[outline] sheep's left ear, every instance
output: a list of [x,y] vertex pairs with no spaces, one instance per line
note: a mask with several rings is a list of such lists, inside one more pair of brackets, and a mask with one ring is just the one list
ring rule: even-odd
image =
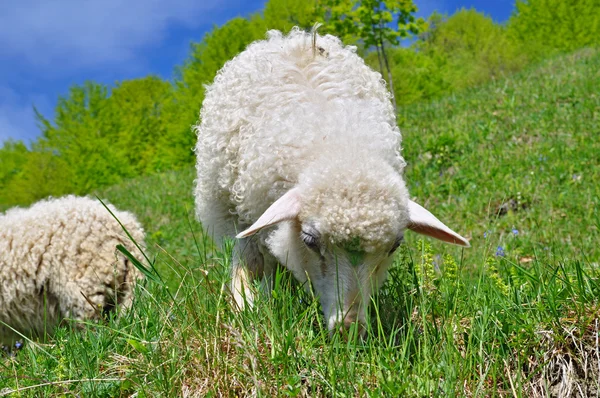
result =
[[252,235],[264,228],[278,223],[282,221],[295,219],[298,215],[301,207],[300,202],[300,197],[297,188],[293,188],[276,201],[261,215],[257,221],[244,231],[239,233],[235,238],[244,238]]
[[469,242],[464,238],[449,228],[426,209],[413,201],[409,200],[408,205],[409,215],[410,219],[408,228],[418,233],[423,234],[442,241],[466,247],[470,247]]

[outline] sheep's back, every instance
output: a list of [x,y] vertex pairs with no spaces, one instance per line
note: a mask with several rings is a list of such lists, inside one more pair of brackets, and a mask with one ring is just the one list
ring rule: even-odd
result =
[[[63,317],[72,315],[68,304],[81,297],[81,293],[90,291],[89,287],[94,286],[93,291],[98,292],[113,289],[106,284],[120,277],[124,283],[119,293],[128,304],[131,299],[132,282],[141,277],[140,272],[131,264],[124,273],[123,266],[117,258],[116,245],[121,243],[139,258],[140,254],[127,237],[117,222],[97,200],[83,197],[68,196],[63,198],[40,201],[29,208],[15,208],[0,216],[0,320],[20,329],[41,332],[47,328],[48,333]],[[142,227],[132,214],[109,207],[140,245],[144,245],[144,233]],[[5,331],[0,330],[0,339]]]
[[[254,43],[223,67],[207,90],[201,113],[196,151],[198,176],[196,196],[200,209],[209,199],[228,200],[242,223],[252,222],[274,200],[298,182],[298,171],[326,150],[344,145],[348,142],[363,141],[367,145],[376,146],[391,158],[397,158],[400,138],[388,92],[380,75],[369,68],[351,47],[344,47],[338,38],[331,36],[319,36],[313,48],[312,35],[298,30],[294,30],[287,36],[272,30],[267,40]],[[364,138],[367,129],[369,136]]]

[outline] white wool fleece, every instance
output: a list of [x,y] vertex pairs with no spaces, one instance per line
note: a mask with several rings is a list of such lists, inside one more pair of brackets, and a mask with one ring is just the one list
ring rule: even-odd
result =
[[[100,314],[118,307],[126,307],[131,304],[133,283],[142,276],[138,269],[115,250],[118,244],[125,246],[137,259],[142,255],[106,208],[98,200],[85,197],[67,196],[62,198],[42,200],[28,208],[14,208],[0,215],[0,321],[26,335],[35,337],[52,331],[64,318],[79,320],[97,320]],[[110,204],[110,209],[139,244],[144,244],[144,230],[133,214],[117,210]],[[10,345],[18,336],[7,327],[0,323],[0,344]]]
[[354,47],[345,47],[336,37],[313,35],[294,28],[287,37],[276,31],[269,32],[267,40],[256,42],[224,66],[207,89],[197,128],[197,177],[195,190],[196,212],[206,231],[220,243],[225,238],[241,238],[234,250],[231,288],[235,304],[241,308],[254,299],[247,283],[271,272],[276,259],[292,271],[299,281],[310,281],[321,301],[328,327],[334,331],[340,324],[344,329],[357,321],[364,328],[370,296],[383,282],[394,251],[403,238],[406,227],[452,243],[469,244],[444,225],[425,209],[411,201],[402,175],[405,163],[400,153],[401,138],[388,92],[380,75],[369,68],[356,53]]
[[[341,151],[350,156],[351,145],[369,158],[376,157],[400,173],[405,163],[400,155],[400,134],[385,85],[380,75],[366,66],[353,47],[344,47],[338,39],[329,35],[318,38],[317,54],[313,54],[311,36],[295,28],[288,36],[284,37],[280,32],[270,30],[268,40],[254,43],[221,70],[207,90],[198,125],[196,200],[198,217],[217,236],[233,232],[230,226],[221,226],[223,208],[215,212],[215,202],[226,207],[225,212],[234,211],[240,224],[249,224],[258,218],[270,204],[298,182],[299,172],[320,156],[334,156]],[[355,165],[361,159],[356,157],[346,167]]]

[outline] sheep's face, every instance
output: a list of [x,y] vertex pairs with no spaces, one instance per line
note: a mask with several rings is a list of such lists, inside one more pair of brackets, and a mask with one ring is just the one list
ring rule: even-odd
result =
[[307,221],[303,223],[297,222],[282,223],[269,237],[268,244],[271,252],[288,268],[292,271],[297,279],[301,281],[309,280],[314,292],[320,299],[327,326],[332,331],[349,329],[356,322],[359,332],[364,333],[367,320],[366,313],[372,293],[380,287],[384,281],[395,251],[403,240],[403,233],[399,231],[381,246],[364,250],[359,237],[344,241],[333,241],[330,235],[319,228],[319,222]]
[[[346,194],[341,190],[334,191],[338,196],[333,195],[319,196],[327,198],[319,204],[317,199],[309,202],[297,187],[289,191],[269,207],[251,227],[238,234],[238,238],[247,237],[270,225],[280,224],[269,236],[267,243],[272,254],[293,273],[300,282],[309,281],[320,299],[329,331],[344,330],[357,323],[361,333],[365,331],[367,309],[372,292],[380,287],[384,280],[395,251],[403,239],[404,231],[408,229],[451,243],[468,246],[468,242],[447,227],[425,209],[402,195],[394,197],[385,195],[386,191],[365,189],[361,194]],[[400,184],[398,191],[402,193],[404,185]]]

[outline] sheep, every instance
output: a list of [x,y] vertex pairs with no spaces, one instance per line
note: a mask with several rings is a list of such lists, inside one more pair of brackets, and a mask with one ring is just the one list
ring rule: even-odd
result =
[[[141,274],[126,257],[116,251],[116,245],[121,244],[137,257],[140,253],[108,210],[98,200],[70,195],[59,198],[52,198],[40,201],[27,208],[12,208],[0,217],[0,345],[10,346],[22,334],[31,338],[49,336],[62,320],[69,318],[79,321],[97,320],[117,307],[129,307],[132,301],[133,282],[141,278]],[[144,243],[144,230],[133,214],[117,210],[111,205],[107,205],[139,245]]]
[[198,137],[195,151],[197,158],[195,188],[196,216],[218,245],[236,236],[229,287],[235,306],[240,310],[253,304],[254,296],[250,285],[256,280],[268,281],[278,261],[319,297],[326,324],[331,333],[344,331],[356,324],[363,335],[370,296],[383,284],[394,253],[402,241],[406,229],[450,243],[468,247],[468,241],[445,225],[427,210],[411,200],[403,176],[405,162],[400,152],[401,137],[385,81],[357,55],[355,47],[345,46],[334,36],[306,32],[295,27],[288,35],[269,30],[266,40],[256,41],[224,65],[206,91],[198,122],[194,128]]

